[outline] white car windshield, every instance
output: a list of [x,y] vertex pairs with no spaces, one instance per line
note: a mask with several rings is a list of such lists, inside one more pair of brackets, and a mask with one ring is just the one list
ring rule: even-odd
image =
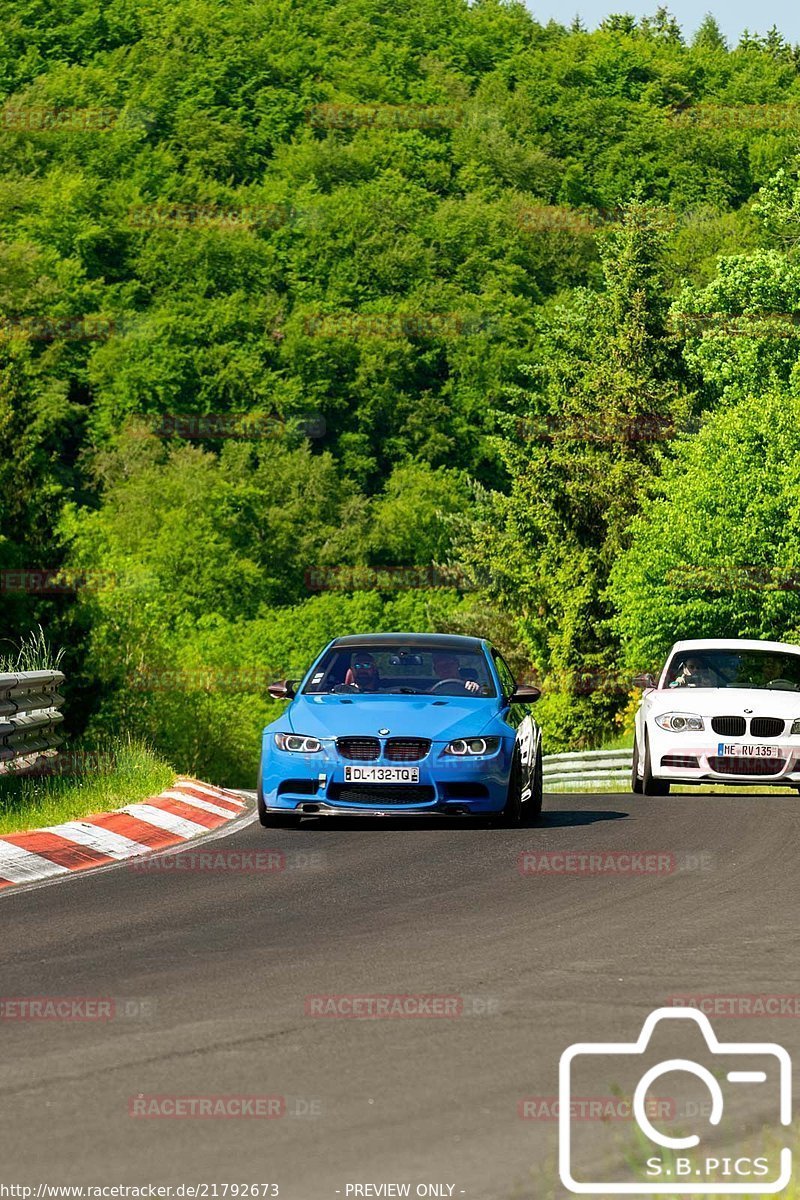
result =
[[695,687],[763,689],[789,691],[800,691],[800,654],[763,650],[736,651],[717,649],[701,649],[676,653],[670,662],[665,678],[665,688]]

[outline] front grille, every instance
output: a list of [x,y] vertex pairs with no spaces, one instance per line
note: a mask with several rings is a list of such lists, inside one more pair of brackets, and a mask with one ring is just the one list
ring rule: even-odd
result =
[[385,753],[386,760],[405,762],[414,762],[425,758],[430,749],[431,743],[430,739],[410,738],[398,738],[389,738],[386,744]]
[[778,774],[786,764],[786,760],[779,758],[759,758],[724,756],[713,756],[709,758],[709,766],[715,771],[735,775],[764,776]]
[[661,758],[661,767],[686,768],[698,768],[699,764],[697,757],[676,755],[666,755]]
[[745,718],[741,716],[732,715],[726,716],[714,717],[711,722],[712,730],[718,734],[726,736],[743,736],[746,731],[746,723]]
[[361,737],[344,737],[337,739],[337,749],[343,758],[358,761],[372,761],[378,759],[380,754],[380,742],[378,738]]
[[435,799],[435,789],[430,785],[394,785],[336,784],[331,786],[328,799],[381,807],[388,805],[428,803]]
[[750,732],[752,736],[767,738],[771,738],[778,737],[783,734],[785,723],[783,719],[764,717],[751,718],[750,727]]

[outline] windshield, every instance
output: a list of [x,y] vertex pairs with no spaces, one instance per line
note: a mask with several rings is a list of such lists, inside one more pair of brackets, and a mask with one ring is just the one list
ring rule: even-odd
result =
[[686,651],[674,656],[670,663],[665,679],[665,688],[689,687],[766,689],[790,691],[800,691],[800,654],[753,650],[739,652],[713,649]]
[[485,655],[480,650],[455,652],[448,646],[427,645],[423,648],[380,645],[366,642],[361,646],[334,647],[321,659],[303,690],[304,694],[428,694],[489,697],[497,694]]

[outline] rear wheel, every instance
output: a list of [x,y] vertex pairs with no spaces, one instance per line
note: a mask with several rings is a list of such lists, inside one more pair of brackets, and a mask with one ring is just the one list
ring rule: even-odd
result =
[[643,786],[641,778],[639,776],[639,760],[638,745],[635,738],[634,742],[632,768],[631,777],[631,791],[635,794],[642,794]]
[[663,780],[654,778],[652,774],[649,740],[645,734],[645,753],[644,770],[642,784],[642,790],[643,794],[651,796],[664,796],[669,794],[670,788],[670,782]]

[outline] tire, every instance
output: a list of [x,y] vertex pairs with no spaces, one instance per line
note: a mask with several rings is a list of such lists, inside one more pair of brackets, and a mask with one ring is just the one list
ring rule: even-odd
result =
[[542,750],[540,742],[534,767],[531,796],[525,807],[525,815],[533,824],[541,817],[543,804],[543,771]]
[[269,812],[266,809],[260,787],[259,785],[257,797],[257,808],[259,821],[262,827],[269,828],[294,828],[299,825],[301,818],[299,814],[287,813],[288,814]]
[[638,795],[643,793],[643,784],[638,774],[639,761],[638,746],[636,739],[634,740],[633,756],[631,778],[631,792]]
[[502,827],[518,827],[522,821],[523,809],[521,794],[522,790],[522,766],[519,751],[515,746],[512,760],[505,806],[499,813],[493,814],[492,824]]
[[644,795],[653,796],[665,796],[669,794],[670,790],[670,782],[663,780],[654,778],[652,774],[649,740],[645,734],[645,755],[644,770],[642,784],[642,791]]

